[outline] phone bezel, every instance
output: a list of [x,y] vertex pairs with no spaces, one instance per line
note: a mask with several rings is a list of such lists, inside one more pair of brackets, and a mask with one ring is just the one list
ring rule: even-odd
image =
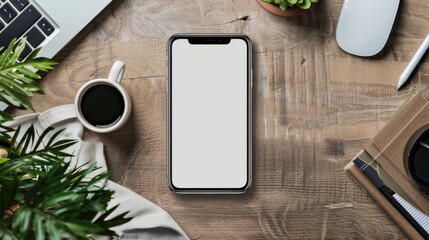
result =
[[[247,192],[249,190],[252,183],[252,90],[253,86],[252,67],[252,44],[250,38],[243,34],[175,34],[169,38],[167,45],[167,77],[166,81],[167,97],[167,185],[172,191],[178,194],[238,194]],[[247,131],[248,135],[247,140],[247,149],[248,153],[247,164],[248,168],[247,173],[247,182],[243,187],[239,188],[178,188],[173,185],[172,178],[172,174],[171,137],[172,139],[171,130],[171,123],[172,91],[171,87],[172,73],[172,45],[174,41],[180,39],[188,39],[190,42],[194,40],[194,44],[226,44],[232,39],[241,39],[245,41],[247,45],[247,108],[247,121],[248,127]]]

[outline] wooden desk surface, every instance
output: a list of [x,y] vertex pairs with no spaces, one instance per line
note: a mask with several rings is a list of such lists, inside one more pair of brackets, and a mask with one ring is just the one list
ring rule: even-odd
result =
[[[404,234],[363,190],[346,175],[343,168],[363,145],[380,130],[398,108],[419,89],[429,85],[429,59],[428,54],[404,89],[398,92],[396,88],[397,79],[429,31],[429,1],[413,0],[401,1],[401,7],[389,43],[379,57],[373,59],[354,57],[340,50],[335,41],[335,29],[343,0],[323,0],[308,14],[298,18],[288,19],[273,16],[258,6],[254,0],[194,0],[168,1],[118,0],[111,5],[56,57],[62,63],[41,82],[47,95],[32,98],[36,111],[42,111],[58,105],[72,103],[77,90],[89,79],[106,77],[113,61],[117,59],[123,60],[127,66],[123,83],[132,97],[134,110],[131,119],[122,130],[111,134],[99,135],[87,132],[85,137],[104,141],[109,167],[113,174],[112,179],[126,186],[162,207],[173,216],[192,239],[202,238],[243,239],[265,238],[310,239],[404,239]],[[173,34],[180,32],[239,32],[247,34],[254,43],[254,172],[254,185],[249,193],[237,196],[177,196],[167,188],[165,176],[166,160],[166,95],[165,90],[166,66],[166,41]]]

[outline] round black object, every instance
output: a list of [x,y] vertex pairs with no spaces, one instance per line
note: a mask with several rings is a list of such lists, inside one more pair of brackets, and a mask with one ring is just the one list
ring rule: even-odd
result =
[[94,126],[101,127],[108,127],[114,124],[120,120],[124,112],[125,104],[124,99],[120,91],[112,86],[105,84],[98,84],[100,85],[95,85],[86,90],[81,99],[81,111],[83,116],[87,122]]
[[408,174],[411,178],[418,186],[421,190],[427,194],[429,193],[429,124],[416,132],[410,139],[407,144],[405,151],[404,162],[405,168]]

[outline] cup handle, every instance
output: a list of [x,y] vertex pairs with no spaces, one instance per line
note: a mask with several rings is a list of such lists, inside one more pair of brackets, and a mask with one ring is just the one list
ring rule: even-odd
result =
[[120,83],[122,79],[125,68],[125,66],[124,62],[120,61],[115,61],[112,67],[108,76],[108,80],[113,81],[117,83]]

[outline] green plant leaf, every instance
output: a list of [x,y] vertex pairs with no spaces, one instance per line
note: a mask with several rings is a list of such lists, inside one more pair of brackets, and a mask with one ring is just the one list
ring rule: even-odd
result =
[[11,159],[9,158],[0,158],[0,164],[7,162],[7,161]]
[[43,223],[43,218],[37,216],[34,220],[34,225],[36,236],[35,235],[36,240],[41,240],[45,239],[45,231],[42,229],[44,228]]
[[5,112],[1,111],[0,111],[0,123],[3,123],[11,120],[14,118],[9,114]]
[[92,233],[99,233],[103,231],[104,229],[98,225],[93,223],[88,223],[87,221],[73,220],[75,221],[70,221],[65,224],[67,227],[77,235],[83,237],[85,237],[89,232]]
[[280,9],[283,11],[284,11],[288,8],[288,4],[286,2],[284,3],[279,4]]
[[[124,216],[129,212],[124,212],[115,217],[109,216],[118,206],[107,210],[107,206],[113,195],[113,191],[105,189],[101,185],[105,179],[111,176],[109,172],[97,174],[90,179],[85,178],[99,168],[94,164],[85,164],[79,167],[73,167],[64,160],[64,156],[72,156],[64,151],[75,144],[76,140],[57,139],[62,130],[53,132],[51,127],[38,134],[34,127],[29,127],[21,136],[22,130],[20,126],[15,130],[0,125],[0,143],[4,143],[9,153],[8,160],[0,161],[0,196],[4,195],[2,191],[6,191],[7,198],[1,198],[3,209],[9,209],[12,203],[19,203],[20,207],[15,211],[13,215],[0,222],[0,238],[21,239],[43,239],[47,237],[51,239],[90,239],[89,234],[98,234],[112,236],[116,234],[110,228],[126,223],[131,219]],[[9,187],[12,180],[16,182],[15,192]],[[16,236],[8,234],[8,232],[16,233]]]
[[309,9],[311,6],[313,4],[319,1],[317,0],[262,0],[262,1],[276,5],[283,11],[284,11],[289,8],[294,8]]
[[11,176],[0,176],[0,213],[3,217],[5,215],[5,211],[8,210],[12,203],[15,197],[16,192],[18,187],[18,181],[17,177]]
[[311,3],[310,0],[305,0],[301,3],[296,5],[298,7],[302,9],[309,9],[311,7]]
[[21,126],[18,126],[9,144],[9,148],[8,155],[11,156],[12,156],[13,153],[15,149],[14,148],[15,145],[21,129]]
[[[13,107],[34,110],[28,98],[32,97],[34,92],[39,93],[43,93],[42,89],[40,88],[35,80],[41,79],[41,76],[36,72],[34,72],[30,69],[34,69],[46,72],[53,69],[53,66],[57,64],[54,60],[41,57],[36,57],[39,49],[33,50],[28,57],[22,60],[20,57],[25,48],[26,42],[26,37],[17,42],[14,38],[10,43],[4,52],[0,56],[0,100]],[[0,121],[4,121],[10,118],[3,118],[5,119],[0,119]]]
[[20,240],[18,236],[12,231],[5,226],[4,223],[0,222],[0,239],[5,240]]
[[42,202],[41,205],[42,208],[46,208],[56,204],[59,204],[60,202],[72,199],[77,196],[78,193],[71,191],[64,191],[66,192],[61,192],[53,195],[49,198]]
[[[4,56],[0,58],[0,69],[3,69],[8,63],[11,55],[12,55],[16,41],[16,38],[15,38],[13,39],[12,39],[4,53],[1,55]],[[2,48],[4,48],[3,45]]]
[[11,149],[13,149],[20,152],[27,152],[27,149],[28,145],[34,141],[34,127],[32,126],[30,126],[26,131],[23,136],[21,141],[19,141],[17,145],[11,146]]
[[45,129],[45,131],[40,135],[38,140],[34,146],[32,151],[34,151],[38,150],[38,149],[42,142],[48,134],[49,133],[54,129],[52,127],[48,127],[50,128]]

